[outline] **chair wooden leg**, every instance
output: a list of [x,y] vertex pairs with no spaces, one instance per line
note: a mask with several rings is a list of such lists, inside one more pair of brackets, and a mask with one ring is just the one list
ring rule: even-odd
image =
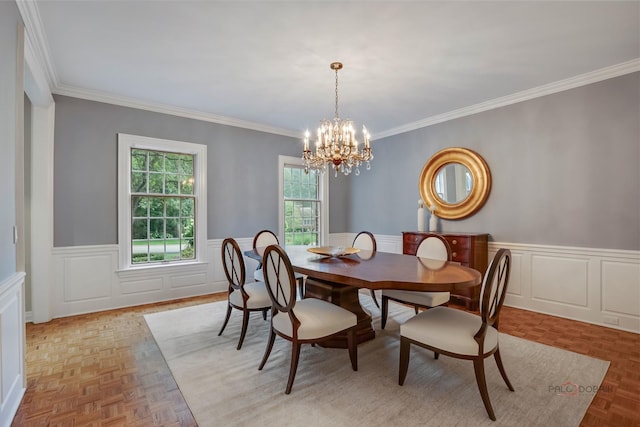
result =
[[268,309],[264,309],[262,312],[263,316],[263,320],[265,320],[266,322],[267,318],[267,313]]
[[261,362],[258,369],[262,370],[268,359],[274,343],[276,335],[272,328],[271,330],[269,338],[265,352],[265,353]]
[[295,377],[298,363],[299,359],[301,344],[297,342],[292,342],[292,352],[290,372],[285,394],[290,394]]
[[404,383],[408,370],[410,355],[410,341],[404,337],[401,337],[400,344],[399,372],[399,377],[398,384],[402,386]]
[[416,315],[418,314],[419,310],[418,306],[414,306],[414,310]]
[[386,325],[388,312],[388,298],[383,295],[381,305],[382,303],[381,310],[381,329],[384,329]]
[[227,308],[226,316],[221,329],[218,334],[219,337],[223,332],[229,320],[232,309],[231,305],[228,305]]
[[357,348],[356,333],[354,327],[347,333],[348,349],[349,355],[353,371],[358,371]]
[[491,420],[495,421],[496,419],[490,400],[487,387],[486,382],[484,367],[484,359],[480,357],[473,359],[475,374],[478,387],[486,410]]
[[503,365],[499,351],[499,349],[498,348],[494,354],[494,358],[498,367],[500,373],[507,386],[510,391],[515,391],[507,376],[506,372]]
[[439,353],[434,351],[434,359],[437,359],[435,360],[439,359]]
[[371,296],[373,300],[376,307],[380,308],[380,306],[377,300],[377,298],[375,294],[374,290],[370,290]]
[[246,333],[247,330],[250,313],[248,310],[243,310],[243,317],[241,333],[237,348],[237,350],[240,350],[242,346]]

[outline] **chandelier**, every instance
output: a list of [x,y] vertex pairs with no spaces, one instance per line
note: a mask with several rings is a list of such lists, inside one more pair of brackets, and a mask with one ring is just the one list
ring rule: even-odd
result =
[[370,135],[363,125],[363,146],[360,150],[353,124],[350,119],[341,120],[338,114],[338,70],[342,69],[343,64],[339,62],[330,63],[330,68],[335,71],[335,115],[333,121],[325,119],[320,122],[320,126],[317,130],[317,138],[313,152],[309,147],[309,130],[306,131],[304,139],[303,160],[306,172],[312,169],[324,172],[327,164],[332,164],[335,171],[335,177],[340,172],[348,176],[355,167],[355,175],[359,175],[359,167],[362,162],[366,162],[366,170],[371,169],[370,162],[373,158],[370,146]]

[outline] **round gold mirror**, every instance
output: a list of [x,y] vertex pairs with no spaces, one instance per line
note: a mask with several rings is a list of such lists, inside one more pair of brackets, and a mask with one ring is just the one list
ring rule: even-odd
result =
[[472,215],[482,207],[489,195],[491,184],[491,178],[488,166],[482,157],[473,151],[464,148],[454,147],[441,150],[435,154],[427,161],[422,170],[419,181],[419,191],[427,207],[435,206],[435,215],[445,219],[461,219]]

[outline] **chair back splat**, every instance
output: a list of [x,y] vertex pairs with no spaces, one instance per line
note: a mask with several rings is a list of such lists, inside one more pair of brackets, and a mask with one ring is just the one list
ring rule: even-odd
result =
[[229,291],[236,290],[241,290],[245,282],[245,266],[243,257],[240,250],[239,246],[235,240],[231,238],[228,238],[223,241],[222,250],[222,259],[224,271],[230,287]]
[[[271,231],[266,229],[260,231],[254,236],[253,243],[253,249],[262,248],[266,248],[271,245],[279,245],[278,237]],[[298,293],[300,298],[304,298],[304,284],[305,276],[299,273],[294,273],[294,277],[298,284]],[[263,269],[262,261],[260,261],[254,273],[254,279],[258,281],[266,281]]]
[[266,247],[270,245],[278,245],[279,241],[276,235],[272,231],[264,229],[266,230],[262,230],[255,235],[253,241],[253,249],[261,247]]
[[[367,231],[362,231],[357,234],[353,241],[352,246],[354,248],[371,251],[371,255],[374,255],[377,250],[377,246],[376,241],[374,236],[371,232]],[[371,289],[370,292],[371,297],[373,300],[375,305],[380,308],[377,298],[373,289]]]
[[290,312],[295,304],[296,297],[295,278],[292,269],[287,268],[287,263],[291,264],[288,256],[284,250],[278,245],[271,245],[266,249],[263,261],[263,269],[265,273],[265,280],[267,284],[267,290],[277,311],[286,313]]
[[368,250],[373,252],[377,252],[377,246],[376,241],[374,235],[370,232],[366,231],[362,231],[356,235],[352,244],[352,247],[364,250]]
[[481,291],[481,303],[480,312],[482,317],[483,323],[487,323],[490,326],[498,327],[499,315],[506,296],[506,291],[510,276],[511,254],[508,249],[500,249],[496,254],[489,267],[487,273],[484,278]]

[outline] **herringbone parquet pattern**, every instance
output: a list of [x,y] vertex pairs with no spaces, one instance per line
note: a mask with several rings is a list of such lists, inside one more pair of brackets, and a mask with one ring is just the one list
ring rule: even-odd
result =
[[[59,319],[44,324],[27,324],[27,391],[12,426],[196,426],[195,421],[143,319],[142,314],[226,299],[226,293],[208,296]],[[501,330],[515,336],[611,361],[611,366],[604,380],[603,389],[598,392],[582,422],[582,426],[640,426],[640,335],[505,307],[501,316]]]

